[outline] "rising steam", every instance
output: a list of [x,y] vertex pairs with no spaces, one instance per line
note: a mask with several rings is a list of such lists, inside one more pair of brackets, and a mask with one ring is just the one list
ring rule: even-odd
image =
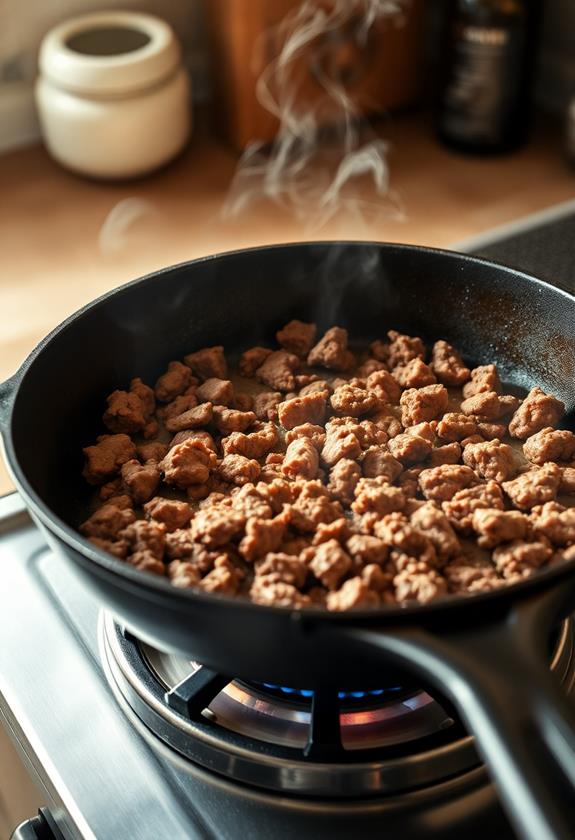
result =
[[[223,211],[225,217],[236,217],[257,201],[267,200],[289,211],[312,228],[319,229],[341,211],[365,221],[381,214],[402,216],[399,202],[390,190],[386,143],[372,134],[342,80],[325,69],[322,52],[329,43],[330,35],[351,30],[359,48],[366,44],[371,28],[383,18],[393,18],[400,24],[409,0],[327,0],[307,0],[285,17],[272,34],[273,42],[280,45],[277,56],[266,66],[257,83],[257,96],[260,104],[279,120],[279,129],[271,147],[255,140],[247,147],[238,165]],[[302,60],[313,63],[314,75],[324,94],[312,103],[301,96]]]

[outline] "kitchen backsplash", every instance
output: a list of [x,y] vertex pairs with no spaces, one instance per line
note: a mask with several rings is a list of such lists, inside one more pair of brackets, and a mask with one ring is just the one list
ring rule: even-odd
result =
[[[101,9],[122,8],[146,11],[160,15],[172,25],[184,47],[186,64],[192,75],[194,100],[202,100],[209,96],[209,66],[201,5],[204,0],[122,0],[121,4],[98,0],[0,0],[0,152],[35,140],[38,136],[32,91],[39,45],[43,35],[51,26],[71,16]],[[538,99],[544,106],[556,112],[563,112],[567,102],[575,92],[575,0],[543,0],[545,12],[545,23],[538,78]],[[441,0],[429,0],[431,4]]]

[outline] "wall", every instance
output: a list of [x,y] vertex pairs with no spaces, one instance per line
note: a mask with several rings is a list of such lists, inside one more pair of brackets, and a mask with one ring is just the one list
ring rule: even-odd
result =
[[51,27],[69,17],[93,11],[116,8],[144,11],[160,15],[172,25],[183,45],[187,64],[192,74],[196,98],[205,98],[207,79],[203,28],[201,10],[201,0],[122,0],[121,4],[102,0],[0,0],[0,151],[18,145],[22,145],[38,137],[38,128],[34,110],[32,88],[36,72],[37,54],[42,37]]
[[[205,99],[209,92],[208,64],[201,10],[201,4],[210,0],[123,0],[120,4],[102,0],[0,0],[0,151],[34,140],[39,134],[33,106],[32,85],[36,72],[37,51],[43,34],[53,25],[69,16],[95,10],[117,7],[147,11],[161,15],[171,23],[184,46],[186,62],[192,74],[195,99]],[[575,0],[541,0],[545,14],[537,89],[539,101],[546,107],[559,113],[564,111],[566,104],[575,93]],[[431,10],[440,7],[442,0],[429,0]]]

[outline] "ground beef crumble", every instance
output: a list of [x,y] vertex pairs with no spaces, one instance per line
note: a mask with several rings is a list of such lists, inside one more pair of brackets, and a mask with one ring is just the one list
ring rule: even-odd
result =
[[555,428],[564,413],[564,403],[535,386],[522,401],[504,390],[495,364],[469,368],[454,346],[441,339],[428,352],[422,339],[392,330],[370,345],[369,352],[353,350],[346,330],[336,326],[319,335],[315,324],[294,319],[275,333],[279,347],[250,347],[239,356],[238,375],[227,363],[223,346],[203,348],[171,361],[152,387],[137,377],[109,394],[102,419],[106,432],[84,448],[84,478],[94,489],[94,503],[80,530],[93,546],[145,572],[166,577],[176,587],[249,598],[261,605],[341,611],[397,604],[426,603],[446,595],[485,592],[528,577],[547,564],[575,558],[575,434]]

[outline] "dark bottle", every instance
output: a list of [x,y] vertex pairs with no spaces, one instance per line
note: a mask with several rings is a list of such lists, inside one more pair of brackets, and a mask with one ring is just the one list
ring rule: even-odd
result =
[[447,19],[445,65],[439,98],[438,129],[440,137],[447,145],[466,151],[485,154],[508,151],[518,147],[527,139],[530,124],[532,73],[534,67],[538,14],[538,0],[451,0]]

